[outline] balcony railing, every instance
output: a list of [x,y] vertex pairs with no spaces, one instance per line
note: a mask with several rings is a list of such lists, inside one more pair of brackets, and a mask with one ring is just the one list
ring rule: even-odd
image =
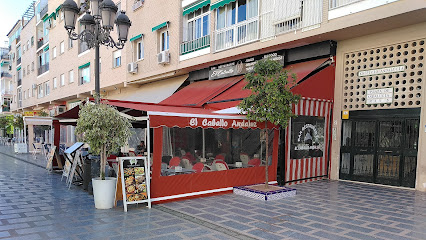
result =
[[10,110],[10,106],[8,107],[2,107],[2,112],[9,112]]
[[48,11],[48,5],[46,4],[40,12],[40,20],[44,15],[45,17],[45,15]]
[[20,36],[19,34],[16,38],[16,43],[17,45],[20,41]]
[[185,42],[180,45],[180,51],[181,55],[187,54],[192,52],[206,48],[210,46],[210,35],[207,35],[202,37],[191,41]]
[[49,63],[47,63],[38,68],[38,75],[40,75],[48,71],[49,71]]
[[21,64],[21,58],[20,56],[17,60],[17,65]]
[[2,56],[1,54],[1,59],[9,60],[9,55],[7,54],[3,54]]
[[215,31],[215,50],[218,51],[234,47],[254,41],[258,39],[258,33],[259,25],[258,17],[255,17],[240,23],[233,25],[232,26]]
[[309,29],[318,26],[322,21],[323,0],[306,0],[302,1],[294,0],[288,1],[276,1],[272,4],[263,5],[261,11],[260,19],[261,21],[261,27],[260,39],[274,38],[277,35],[302,29]]
[[12,90],[10,89],[2,89],[1,92],[2,95],[11,95],[12,94]]
[[43,40],[42,39],[38,41],[37,44],[37,49],[41,48],[44,44]]
[[22,79],[18,79],[17,82],[17,86],[21,86],[22,84]]
[[361,0],[330,0],[330,9],[332,9],[340,7],[351,4],[356,2],[363,1]]
[[1,78],[5,77],[6,78],[10,78],[13,76],[11,74],[4,72],[2,72],[0,76],[1,76]]

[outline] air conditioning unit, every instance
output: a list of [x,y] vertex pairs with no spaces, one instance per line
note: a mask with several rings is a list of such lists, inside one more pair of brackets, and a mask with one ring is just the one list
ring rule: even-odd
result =
[[136,74],[138,70],[138,64],[136,62],[133,62],[129,63],[127,67],[128,73]]
[[58,106],[57,109],[57,113],[60,114],[65,112],[66,110],[66,106]]
[[158,59],[158,64],[166,64],[170,63],[170,55],[169,51],[162,51],[164,52],[161,52],[157,55]]
[[37,84],[32,84],[32,89],[36,89],[37,88]]

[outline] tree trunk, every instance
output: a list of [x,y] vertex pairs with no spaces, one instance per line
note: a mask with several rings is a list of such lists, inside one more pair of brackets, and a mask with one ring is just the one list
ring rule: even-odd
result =
[[102,148],[100,155],[100,178],[103,180],[105,180],[105,174],[106,158],[106,147],[105,144]]
[[267,190],[268,186],[269,179],[268,168],[269,168],[268,159],[269,136],[267,127],[267,123],[265,120],[265,141],[266,145],[265,150],[266,151],[265,156],[265,187]]

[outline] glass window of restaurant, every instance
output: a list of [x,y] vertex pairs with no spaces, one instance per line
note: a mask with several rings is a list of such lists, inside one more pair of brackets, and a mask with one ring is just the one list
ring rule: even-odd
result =
[[269,140],[268,154],[266,154],[266,144],[264,130],[258,129],[222,129],[184,128],[172,127],[174,128],[163,127],[163,133],[162,170],[160,175],[165,176],[226,170],[254,167],[265,164],[266,155],[268,155],[268,164],[271,165],[272,161],[273,143],[274,131],[268,128]]

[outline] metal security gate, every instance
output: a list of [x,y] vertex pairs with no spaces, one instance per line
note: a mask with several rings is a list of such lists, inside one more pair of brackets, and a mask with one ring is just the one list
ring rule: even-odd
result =
[[419,109],[409,109],[407,110],[382,110],[376,111],[372,114],[367,111],[359,111],[352,113],[351,120],[344,120],[342,126],[342,139],[340,169],[340,178],[350,180],[375,183],[388,185],[410,187],[415,187],[418,139],[419,135]]

